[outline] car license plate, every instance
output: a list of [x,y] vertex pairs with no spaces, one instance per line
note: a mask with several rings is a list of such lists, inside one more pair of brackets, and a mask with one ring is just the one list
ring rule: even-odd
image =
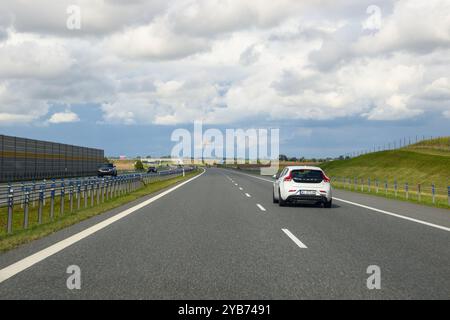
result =
[[309,190],[300,190],[300,195],[315,195],[316,193],[315,191]]

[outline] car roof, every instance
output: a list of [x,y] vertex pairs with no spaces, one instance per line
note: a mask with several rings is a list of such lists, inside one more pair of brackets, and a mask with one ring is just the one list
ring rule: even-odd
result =
[[288,166],[285,168],[288,168],[290,170],[298,170],[302,169],[317,170],[323,171],[320,167],[310,166]]

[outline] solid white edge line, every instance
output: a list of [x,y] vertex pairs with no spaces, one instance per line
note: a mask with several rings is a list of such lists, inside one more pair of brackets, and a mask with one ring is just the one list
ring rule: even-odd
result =
[[137,205],[99,223],[61,241],[54,244],[11,265],[0,270],[0,283],[1,283],[19,273],[40,262],[57,253],[104,228],[142,208],[147,206],[153,202],[159,199],[181,187],[198,178],[206,172],[205,168],[204,171],[200,174],[165,191]]
[[282,229],[283,232],[299,247],[305,249],[308,247],[303,243],[294,235],[287,229]]
[[266,210],[261,204],[257,204],[257,206],[260,210],[265,212]]
[[247,193],[244,194],[249,198],[251,197],[251,195]]
[[[450,232],[450,228],[438,225],[421,220],[416,219],[405,216],[387,211],[368,206],[357,203],[342,199],[334,197],[333,198],[333,199],[339,201],[352,205],[364,208],[370,210],[388,215],[409,221],[417,223],[431,227],[449,232]],[[255,178],[256,179],[262,180],[264,181],[273,183],[273,181],[272,181],[258,177],[248,174],[234,172],[237,174],[239,174]]]
[[425,225],[431,227],[450,232],[450,228],[430,223],[425,221],[412,218],[401,215],[387,211],[368,206],[357,203],[342,199],[334,197],[333,196],[333,200],[335,200],[363,208],[381,213],[395,217],[413,222]]

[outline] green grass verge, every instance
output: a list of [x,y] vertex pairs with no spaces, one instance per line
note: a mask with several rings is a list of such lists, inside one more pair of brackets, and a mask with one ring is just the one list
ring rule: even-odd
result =
[[10,235],[6,234],[6,221],[7,213],[5,208],[0,211],[0,252],[8,251],[21,245],[46,236],[60,230],[92,217],[106,212],[112,209],[119,207],[142,197],[156,192],[188,179],[200,173],[199,169],[197,171],[186,173],[185,177],[180,176],[160,181],[153,182],[134,192],[106,201],[102,204],[68,213],[70,209],[68,201],[66,201],[64,215],[59,215],[60,209],[59,200],[55,205],[55,216],[52,221],[49,216],[49,206],[48,201],[44,208],[42,224],[37,224],[37,209],[30,208],[30,226],[27,230],[22,229],[23,219],[23,210],[17,205],[14,212],[13,227],[14,232]]
[[[334,187],[355,192],[368,193],[368,179],[371,179],[371,190],[370,194],[389,198],[449,209],[447,193],[447,188],[450,184],[450,137],[445,137],[420,142],[402,149],[371,153],[347,160],[340,160],[323,163],[319,166],[332,178]],[[432,184],[435,184],[435,204],[432,200]],[[409,196],[406,200],[405,183],[409,184]],[[379,193],[375,191],[375,180],[379,180]],[[419,183],[421,188],[421,195],[419,201],[418,189]],[[388,184],[387,193],[384,188],[385,180]],[[393,188],[396,181],[398,186],[396,193]],[[344,178],[347,182],[350,178],[351,183],[342,183]],[[365,184],[364,191],[361,191],[361,184]],[[354,182],[357,178],[357,186],[355,189]]]
[[356,188],[352,180],[351,184],[334,181],[332,182],[333,188],[364,194],[368,194],[372,195],[391,199],[423,205],[447,209],[450,209],[447,196],[441,195],[436,195],[434,204],[430,193],[420,193],[420,200],[417,190],[410,190],[407,199],[405,189],[398,189],[396,193],[392,186],[385,190],[384,186],[384,182],[380,182],[378,192],[376,192],[376,185],[371,185],[370,193],[368,185],[366,185],[362,188],[358,181]]
[[413,150],[401,149],[402,150],[386,151],[368,154],[347,160],[341,160],[333,161],[321,164],[320,167],[326,172],[328,176],[336,178],[364,179],[366,182],[369,177],[373,182],[377,178],[382,184],[387,179],[389,185],[392,186],[396,180],[400,188],[403,188],[406,181],[409,185],[411,190],[416,189],[420,183],[424,193],[431,193],[431,185],[435,183],[437,195],[447,196],[447,186],[449,186],[450,170],[450,157],[432,154],[414,152]]

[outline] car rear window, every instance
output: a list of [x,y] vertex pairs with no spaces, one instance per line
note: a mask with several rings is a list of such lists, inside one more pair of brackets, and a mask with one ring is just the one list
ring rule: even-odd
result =
[[323,175],[322,171],[318,170],[300,169],[302,170],[293,170],[291,174],[292,177],[295,182],[300,183],[319,183],[323,181]]

